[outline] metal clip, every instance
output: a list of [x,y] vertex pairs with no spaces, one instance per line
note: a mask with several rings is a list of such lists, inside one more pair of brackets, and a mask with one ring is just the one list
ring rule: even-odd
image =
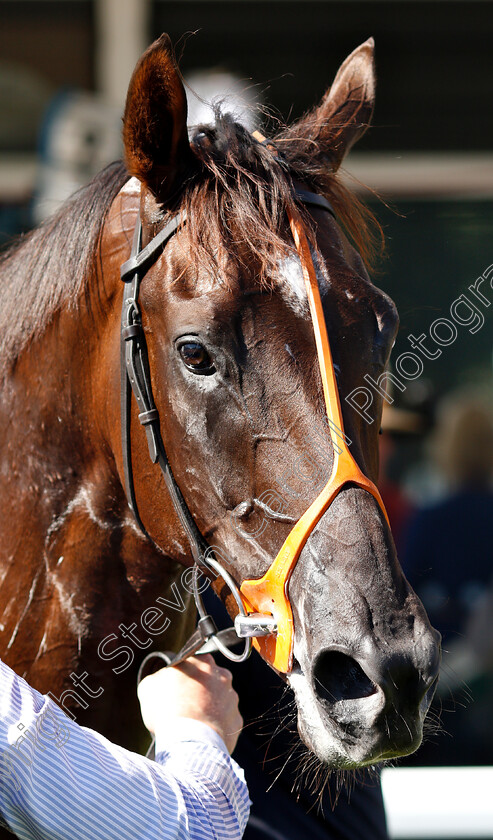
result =
[[239,638],[246,638],[267,636],[277,634],[277,623],[275,618],[271,615],[259,613],[253,613],[246,615],[236,615],[234,624],[236,633]]

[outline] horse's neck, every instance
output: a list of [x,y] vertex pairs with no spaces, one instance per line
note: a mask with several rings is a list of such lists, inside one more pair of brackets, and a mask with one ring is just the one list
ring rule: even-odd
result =
[[0,494],[14,495],[17,503],[27,502],[32,517],[36,508],[35,519],[41,519],[45,532],[51,527],[54,517],[63,515],[69,502],[83,489],[84,482],[89,482],[91,469],[101,470],[102,463],[95,463],[97,440],[94,416],[91,423],[89,396],[93,363],[91,351],[84,341],[84,335],[91,335],[84,322],[90,320],[82,308],[79,313],[67,311],[57,313],[45,333],[26,348],[17,360],[11,375],[3,386],[0,413],[1,427],[7,431],[0,446],[0,455],[4,472],[8,473],[9,483],[0,487]]
[[[91,486],[105,484],[114,502],[116,496],[123,504],[124,498],[115,476],[115,470],[105,433],[108,428],[119,428],[119,325],[118,296],[121,289],[119,266],[128,255],[128,238],[137,213],[136,197],[127,193],[125,202],[118,196],[110,210],[103,232],[101,249],[111,252],[106,260],[104,276],[99,268],[96,276],[89,276],[80,294],[78,305],[65,306],[55,314],[44,332],[27,346],[19,356],[9,378],[4,383],[0,405],[0,422],[7,433],[0,442],[0,458],[18,499],[29,495],[33,506],[42,492],[42,517],[47,530],[51,527],[53,514],[61,516],[76,496],[88,499]],[[115,519],[115,507],[107,514]],[[95,262],[101,266],[103,254]]]
[[[141,536],[132,520],[115,463],[107,430],[119,428],[119,270],[119,265],[128,255],[128,228],[136,212],[135,196],[110,212],[100,247],[108,249],[102,285],[88,307],[82,299],[79,308],[58,313],[44,334],[22,353],[9,380],[5,384],[0,405],[0,425],[5,432],[0,443],[0,465],[5,479],[0,483],[0,653],[29,676],[41,690],[60,690],[72,667],[91,671],[91,656],[100,670],[101,661],[94,652],[106,635],[120,635],[120,625],[139,624],[143,611],[154,604],[157,596],[169,593],[172,582],[180,577],[181,568],[175,560],[163,555]],[[179,645],[192,620],[187,610],[178,612],[168,631],[168,646]],[[107,665],[108,675],[99,677],[101,682],[114,676]]]

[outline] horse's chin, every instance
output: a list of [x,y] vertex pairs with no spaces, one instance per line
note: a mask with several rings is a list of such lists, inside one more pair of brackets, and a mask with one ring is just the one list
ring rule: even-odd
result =
[[403,717],[399,715],[394,719],[382,707],[381,695],[377,691],[373,697],[365,699],[364,703],[357,701],[343,701],[331,704],[321,703],[312,690],[309,682],[301,672],[294,671],[288,679],[294,691],[298,709],[298,731],[303,742],[323,763],[335,769],[353,769],[372,765],[412,753],[421,745],[423,731],[423,722],[429,703],[422,704],[415,716]]

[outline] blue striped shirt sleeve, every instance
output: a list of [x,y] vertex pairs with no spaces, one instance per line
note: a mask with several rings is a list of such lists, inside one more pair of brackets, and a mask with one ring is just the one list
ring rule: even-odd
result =
[[113,744],[99,734],[72,721],[53,701],[36,692],[0,660],[0,818],[22,840],[123,840],[240,840],[249,814],[249,798],[242,771],[228,755],[221,738],[208,727],[196,721],[176,720],[172,732],[160,735],[155,763]]

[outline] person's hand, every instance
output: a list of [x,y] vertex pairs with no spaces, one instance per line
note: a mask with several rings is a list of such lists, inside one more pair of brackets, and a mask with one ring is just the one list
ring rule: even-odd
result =
[[232,753],[238,739],[243,723],[238,707],[238,696],[232,686],[232,676],[229,670],[219,667],[211,655],[200,655],[186,660],[178,666],[164,668],[144,678],[138,686],[138,693],[143,721],[148,730],[153,734],[158,734],[160,727],[169,727],[175,717],[188,717],[202,722],[213,728],[224,741],[229,752]]

